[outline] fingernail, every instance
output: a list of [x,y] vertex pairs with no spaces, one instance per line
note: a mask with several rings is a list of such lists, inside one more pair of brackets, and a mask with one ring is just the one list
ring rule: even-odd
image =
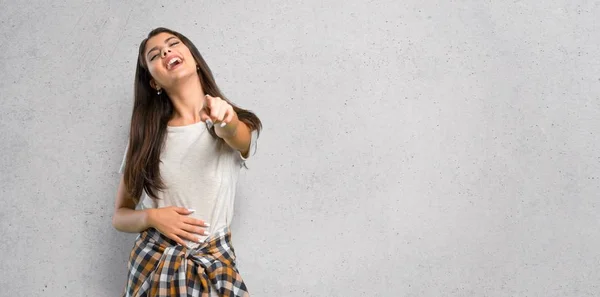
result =
[[205,235],[207,235],[207,236],[211,234],[212,233],[206,232],[205,231]]
[[205,224],[206,227],[210,227],[210,224],[206,223]]
[[223,121],[220,125],[220,127],[222,127],[226,126],[226,123],[224,122]]
[[209,119],[207,120],[206,121],[206,122],[210,129],[211,127],[212,129],[213,123],[210,119]]
[[195,209],[188,209],[188,211],[193,212],[195,212]]

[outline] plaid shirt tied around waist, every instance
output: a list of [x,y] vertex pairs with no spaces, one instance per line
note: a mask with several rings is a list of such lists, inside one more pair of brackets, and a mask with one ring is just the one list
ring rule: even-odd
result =
[[235,265],[235,254],[231,242],[231,231],[227,228],[210,237],[197,248],[189,249],[180,245],[163,235],[155,229],[151,228],[142,232],[137,239],[130,256],[128,267],[129,271],[127,284],[122,297],[209,297],[212,289],[211,284],[217,288],[218,295],[224,297],[249,297],[247,289]]

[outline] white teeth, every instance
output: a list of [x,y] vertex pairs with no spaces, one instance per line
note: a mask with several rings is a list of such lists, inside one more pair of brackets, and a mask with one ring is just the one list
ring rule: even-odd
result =
[[175,57],[173,58],[170,60],[169,60],[168,64],[167,64],[169,68],[176,62],[181,62],[181,60],[179,58]]

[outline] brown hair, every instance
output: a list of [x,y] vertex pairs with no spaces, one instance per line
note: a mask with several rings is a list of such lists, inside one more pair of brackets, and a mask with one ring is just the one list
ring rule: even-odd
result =
[[[173,105],[165,91],[159,94],[150,86],[151,75],[148,70],[144,56],[144,52],[148,39],[161,33],[169,33],[180,39],[189,49],[197,65],[200,82],[205,93],[222,99],[231,104],[239,119],[246,124],[252,130],[257,130],[258,134],[262,128],[261,120],[252,112],[238,107],[226,98],[218,87],[210,69],[193,43],[183,35],[169,29],[160,27],[152,30],[140,44],[134,84],[134,103],[131,121],[129,143],[126,155],[126,161],[124,171],[124,181],[129,195],[137,204],[144,190],[152,198],[157,198],[157,193],[165,187],[160,175],[159,166],[161,153],[166,134],[167,124],[173,114]],[[224,142],[216,134],[213,126],[209,131],[211,135],[219,141]]]

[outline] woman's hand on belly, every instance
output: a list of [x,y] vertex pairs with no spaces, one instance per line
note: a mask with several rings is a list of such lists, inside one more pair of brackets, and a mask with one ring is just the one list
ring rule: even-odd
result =
[[171,206],[160,208],[148,209],[148,222],[150,226],[156,229],[169,238],[184,246],[185,246],[184,240],[189,240],[193,242],[201,242],[199,237],[196,235],[210,235],[204,228],[210,226],[202,220],[196,219],[187,216],[195,211],[184,208]]

